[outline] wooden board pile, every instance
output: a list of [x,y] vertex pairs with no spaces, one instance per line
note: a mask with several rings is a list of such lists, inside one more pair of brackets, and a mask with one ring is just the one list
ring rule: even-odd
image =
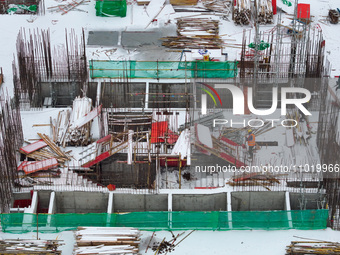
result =
[[205,35],[210,35],[217,36],[219,33],[219,22],[215,20],[213,20],[206,18],[197,19],[191,18],[185,18],[177,20],[177,33],[182,36],[186,36]]
[[18,255],[23,254],[27,254],[34,255],[32,254],[47,255],[60,255],[62,251],[58,250],[59,246],[63,244],[58,240],[31,240],[21,239],[23,240],[15,239],[6,239],[4,240],[0,240],[0,254],[6,255],[9,254],[16,254]]
[[233,3],[233,1],[229,0],[203,0],[202,3],[205,8],[212,11],[220,13],[224,13],[227,15],[230,13],[231,7]]
[[270,191],[271,189],[267,186],[271,186],[275,184],[275,183],[280,184],[280,182],[278,178],[277,178],[279,175],[268,174],[270,173],[265,174],[254,172],[256,173],[243,174],[231,179],[227,184],[231,186],[261,186]]
[[340,243],[335,242],[315,241],[293,241],[292,240],[291,245],[287,246],[285,255],[308,254],[325,254],[340,255]]
[[52,139],[55,143],[64,147],[67,145],[76,146],[85,146],[91,143],[91,126],[93,118],[99,115],[101,111],[101,106],[96,108],[91,111],[92,103],[92,99],[85,97],[82,98],[78,97],[73,101],[73,107],[72,111],[68,110],[64,110],[59,112],[57,119],[51,120],[52,135]]
[[141,235],[139,230],[134,228],[116,227],[78,227],[76,234],[77,247],[75,247],[75,255],[82,254],[138,254],[139,250],[140,236]]
[[170,4],[175,5],[196,5],[198,1],[199,0],[170,0]]
[[259,24],[272,24],[273,22],[273,10],[271,0],[256,0],[256,4],[258,20]]
[[236,6],[234,6],[233,17],[234,23],[236,24],[243,25],[247,25],[250,23],[251,19],[251,1],[249,0],[236,0]]
[[219,31],[219,21],[203,18],[201,19],[187,18],[177,20],[177,30],[178,36],[172,37],[168,37],[162,38],[162,45],[169,48],[182,49],[188,48],[191,49],[200,49],[204,48],[209,49],[217,49],[221,48],[222,41],[218,35]]
[[41,140],[37,142],[40,142],[45,144],[46,145],[40,148],[39,147],[35,147],[38,148],[37,150],[33,149],[29,151],[22,149],[26,147],[20,148],[20,152],[24,154],[29,158],[34,159],[37,161],[40,161],[53,158],[56,158],[59,164],[63,165],[66,161],[70,160],[70,155],[69,157],[68,153],[62,151],[48,136],[44,134],[38,133],[41,139]]

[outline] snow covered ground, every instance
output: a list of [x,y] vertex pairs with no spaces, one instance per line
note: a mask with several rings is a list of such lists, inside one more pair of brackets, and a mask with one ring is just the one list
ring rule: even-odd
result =
[[[0,65],[3,69],[5,83],[1,87],[6,94],[13,95],[12,64],[16,50],[16,38],[20,28],[31,29],[50,29],[52,42],[57,48],[65,43],[65,27],[69,30],[73,28],[79,36],[83,27],[86,33],[92,30],[123,31],[144,31],[151,18],[145,11],[143,6],[138,6],[134,3],[128,5],[127,14],[125,18],[114,17],[106,18],[95,16],[95,1],[91,0],[88,4],[78,7],[86,12],[72,11],[65,15],[58,13],[51,13],[47,10],[45,16],[16,15],[0,15]],[[293,230],[271,231],[229,231],[225,232],[211,231],[196,231],[178,246],[173,254],[179,255],[190,254],[272,254],[284,254],[285,248],[293,240],[302,240],[293,236],[331,241],[340,241],[340,233],[326,228],[326,230],[304,231]],[[328,9],[340,8],[339,0],[306,0],[299,3],[310,3],[313,17],[313,26],[320,26],[326,41],[326,55],[332,66],[331,76],[338,76],[340,72],[340,51],[339,47],[340,35],[340,25],[333,25],[320,20],[325,19],[328,13]],[[162,55],[159,51],[147,52],[140,52],[136,50],[126,50],[120,47],[110,55],[105,54],[111,47],[87,47],[88,59],[119,60],[128,59],[151,60],[179,60],[181,53],[173,52]],[[49,116],[56,115],[60,109],[47,109],[40,111],[22,112],[25,139],[37,139],[37,128],[33,128],[32,124],[40,124],[49,123]],[[159,22],[149,25],[147,30],[154,30],[173,29],[175,25],[175,17],[188,16],[193,14],[174,13],[172,6],[167,6],[157,18]],[[230,21],[220,20],[220,34],[228,34],[222,38],[227,42],[241,44],[243,29],[250,30],[251,26],[236,26]],[[46,239],[63,239],[67,245],[63,247],[63,254],[72,254],[74,239],[73,232],[63,232],[56,234],[45,234],[39,233],[40,237]],[[35,238],[37,233],[30,233],[19,235],[14,235],[0,232],[0,238]],[[225,48],[230,60],[239,59],[240,48]],[[156,233],[157,240],[161,240],[165,237],[170,240],[171,233],[162,231]],[[58,5],[60,1],[46,0],[46,8]],[[260,27],[262,31],[272,30],[273,24]],[[49,134],[49,127],[39,127],[40,132]],[[144,241],[153,233],[144,231],[142,237]],[[275,134],[267,133],[265,138],[269,140],[273,137],[277,138]],[[267,153],[265,149],[258,152],[258,156]],[[187,53],[187,59],[194,58],[198,54],[194,53],[190,57]],[[150,248],[147,254],[153,254]],[[279,155],[279,151],[271,151],[275,153]],[[145,248],[140,252],[144,255]],[[211,18],[220,19],[217,17],[211,16]],[[295,151],[301,151],[298,147]],[[300,154],[302,161],[304,156]]]
[[[285,253],[286,246],[292,241],[316,241],[314,240],[300,239],[303,238],[315,239],[317,240],[339,242],[340,238],[340,232],[329,229],[317,230],[312,231],[294,230],[266,231],[258,230],[248,231],[195,231],[176,247],[174,251],[167,254],[182,255],[190,255],[194,254],[201,255],[219,255],[224,254],[237,255],[241,254],[258,255],[281,255]],[[38,233],[41,239],[51,240],[55,239],[62,240],[66,244],[60,248],[64,255],[71,255],[73,251],[73,247],[75,243],[74,231],[66,231],[54,234]],[[145,252],[148,243],[153,232],[147,231],[142,231],[140,250],[140,254],[155,254],[150,248]],[[0,233],[0,238],[7,239],[23,238],[24,239],[36,239],[36,233],[16,234]],[[166,231],[160,231],[155,233],[152,242],[161,242],[164,237],[168,240],[172,239],[171,233]],[[191,231],[187,231],[178,239],[180,240]],[[184,231],[172,232],[176,236]]]

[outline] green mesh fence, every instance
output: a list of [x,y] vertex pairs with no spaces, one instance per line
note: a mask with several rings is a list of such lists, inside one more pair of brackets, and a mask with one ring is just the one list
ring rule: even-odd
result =
[[123,77],[130,78],[148,78],[157,79],[162,78],[169,79],[173,78],[177,79],[194,78],[232,78],[237,76],[237,62],[194,61],[177,62],[175,61],[106,61],[90,60],[90,70],[91,78],[119,78]]
[[271,230],[294,229],[306,230],[323,229],[327,227],[328,210],[322,210],[281,211],[250,211],[246,212],[242,211],[228,212],[221,211],[201,212],[136,212],[120,214],[92,213],[94,214],[55,214],[51,215],[45,214],[21,214],[17,213],[9,214],[1,214],[1,223],[3,232],[20,233],[34,231],[38,228],[39,232],[56,232],[68,230],[75,230],[78,226],[117,227],[134,227],[143,230],[186,230],[190,229],[194,230],[247,230],[251,229],[264,230]]
[[114,16],[125,17],[127,8],[126,0],[106,0],[102,1],[96,1],[95,10],[96,8],[96,16],[107,17]]

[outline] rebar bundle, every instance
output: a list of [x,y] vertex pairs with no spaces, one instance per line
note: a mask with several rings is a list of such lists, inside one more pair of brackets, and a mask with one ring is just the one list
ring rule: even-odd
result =
[[22,124],[21,125],[20,111],[9,99],[5,99],[4,96],[0,95],[0,164],[0,212],[3,213],[7,212],[8,209],[11,202],[12,193],[15,182],[17,178],[17,159],[18,153],[16,152],[18,148],[22,145],[23,141]]
[[73,29],[69,35],[65,30],[66,46],[58,49],[51,47],[50,30],[40,30],[26,32],[23,28],[18,34],[17,43],[17,63],[13,62],[14,78],[14,88],[16,104],[24,103],[28,103],[30,107],[42,107],[43,103],[42,92],[42,82],[71,82],[79,84],[80,88],[74,92],[79,94],[81,90],[86,94],[86,83],[88,79],[87,64],[85,50],[85,36],[83,31],[80,43],[78,43],[78,39]]

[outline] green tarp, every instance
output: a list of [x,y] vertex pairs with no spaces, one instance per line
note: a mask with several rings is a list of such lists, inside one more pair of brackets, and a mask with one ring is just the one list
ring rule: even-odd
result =
[[107,17],[114,16],[125,17],[127,8],[126,0],[106,0],[102,1],[96,1],[95,10],[96,8],[96,16]]
[[0,215],[2,232],[21,233],[37,231],[37,221],[39,232],[56,232],[68,230],[75,230],[78,226],[115,227],[134,227],[143,230],[150,230],[154,231],[163,230],[214,230],[272,230],[295,229],[306,230],[323,229],[327,227],[328,210],[325,209],[321,210],[274,211],[236,211],[232,212],[220,211],[198,212],[181,211],[175,212],[136,212],[117,214],[96,213],[84,214],[54,214],[50,215],[46,214],[23,214],[17,213]]
[[9,7],[9,9],[7,9],[7,13],[10,14],[15,13],[19,10],[24,10],[28,11],[32,13],[36,13],[37,11],[37,5],[32,5],[28,6],[24,5],[20,5],[10,4]]
[[157,79],[162,78],[169,79],[173,78],[177,79],[196,78],[232,78],[237,76],[237,62],[199,61],[187,61],[183,62],[169,61],[94,61],[90,61],[90,72],[91,78],[120,78],[124,77],[129,78],[146,78]]

